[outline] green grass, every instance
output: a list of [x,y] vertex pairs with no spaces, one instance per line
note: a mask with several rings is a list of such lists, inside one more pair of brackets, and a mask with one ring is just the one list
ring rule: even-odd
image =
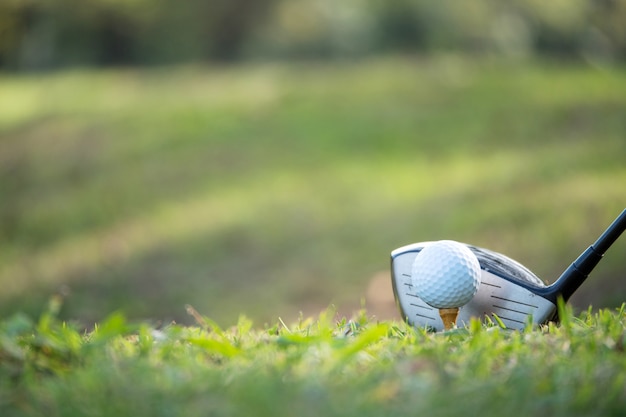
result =
[[[210,67],[194,66],[144,70],[73,71],[38,75],[0,75],[0,315],[21,311],[37,316],[51,293],[68,292],[60,317],[92,323],[119,309],[131,319],[189,322],[183,306],[189,302],[224,326],[234,323],[241,312],[262,323],[314,314],[333,303],[348,315],[359,307],[372,277],[387,270],[391,249],[419,240],[456,239],[488,247],[517,259],[550,282],[623,210],[626,178],[626,73],[619,68],[600,70],[580,64],[521,62],[517,65],[452,57],[426,59],[392,58],[351,62]],[[623,242],[618,242],[574,299],[576,306],[617,307],[624,301],[626,261]],[[367,309],[383,316],[366,300]]]
[[87,333],[55,318],[55,305],[36,322],[21,314],[0,322],[0,414],[7,417],[46,416],[275,416],[390,416],[421,415],[438,416],[465,415],[500,416],[509,414],[519,416],[622,416],[626,410],[626,364],[624,348],[626,341],[626,308],[574,314],[561,305],[562,322],[519,332],[473,322],[466,328],[434,334],[393,321],[376,322],[363,311],[351,320],[336,320],[333,310],[324,311],[317,319],[303,319],[289,326],[281,322],[260,330],[243,316],[234,327],[224,330],[190,308],[198,323],[194,326],[166,325],[157,328],[147,323],[132,323],[115,313]]

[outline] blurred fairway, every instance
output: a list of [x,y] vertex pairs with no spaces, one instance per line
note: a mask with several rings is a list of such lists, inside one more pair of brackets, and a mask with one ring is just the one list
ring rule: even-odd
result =
[[[626,71],[542,62],[513,64],[448,57],[426,59],[392,58],[351,63],[258,65],[213,67],[192,66],[145,70],[72,71],[40,75],[0,75],[0,314],[21,310],[36,314],[55,291],[68,293],[61,315],[91,322],[119,309],[131,318],[186,321],[185,303],[222,323],[232,324],[242,312],[257,324],[317,312],[332,303],[348,313],[365,301],[367,310],[383,318],[395,311],[372,295],[392,296],[390,288],[368,290],[375,275],[387,282],[390,250],[418,240],[455,239],[490,248],[516,258],[549,283],[626,207]],[[614,307],[626,300],[626,238],[621,238],[572,300],[577,306]]]

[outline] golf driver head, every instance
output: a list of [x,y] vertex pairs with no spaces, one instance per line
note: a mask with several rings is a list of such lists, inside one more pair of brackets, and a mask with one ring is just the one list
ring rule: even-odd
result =
[[[540,323],[550,320],[556,313],[556,302],[536,294],[533,290],[545,289],[546,285],[533,273],[517,262],[499,253],[470,245],[466,245],[478,259],[481,269],[480,285],[477,292],[469,303],[459,308],[458,325],[468,324],[472,317],[484,318],[496,315],[509,328],[522,329],[529,323]],[[412,265],[418,253],[431,242],[421,242],[405,246],[394,250],[391,255],[392,263],[392,281],[395,298],[403,317],[412,325],[419,327],[427,327],[439,331],[444,329],[444,325],[437,309],[426,304],[414,291],[411,274]]]
[[[481,272],[479,289],[470,302],[460,308],[456,324],[462,326],[468,324],[471,318],[487,319],[497,317],[507,328],[521,330],[528,325],[545,323],[557,319],[557,301],[560,297],[566,302],[601,259],[604,253],[626,228],[626,210],[624,210],[596,241],[574,261],[552,285],[547,285],[527,268],[507,256],[487,249],[465,244],[472,251],[479,261]],[[404,319],[410,324],[417,327],[424,327],[439,331],[444,330],[444,325],[437,309],[426,304],[416,293],[413,287],[411,272],[414,260],[422,249],[433,242],[420,242],[398,248],[391,253],[391,275],[394,294],[397,304]]]

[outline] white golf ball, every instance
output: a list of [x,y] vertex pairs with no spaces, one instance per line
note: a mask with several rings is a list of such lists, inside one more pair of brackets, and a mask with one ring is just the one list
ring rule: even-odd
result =
[[480,284],[481,269],[477,258],[468,247],[458,242],[447,240],[429,243],[417,255],[412,265],[412,283],[417,294],[426,304],[439,309],[460,307],[468,303],[476,293]]

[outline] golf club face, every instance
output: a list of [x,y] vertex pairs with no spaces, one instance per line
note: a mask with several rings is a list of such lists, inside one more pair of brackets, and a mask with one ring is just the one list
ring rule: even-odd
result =
[[[519,263],[501,254],[482,248],[466,245],[477,256],[481,269],[481,282],[478,291],[470,302],[460,308],[457,321],[458,325],[468,324],[472,317],[483,319],[496,315],[509,329],[522,329],[530,323],[538,324],[543,323],[553,318],[556,312],[556,303],[544,295],[550,292],[540,279]],[[418,253],[431,242],[421,242],[395,249],[391,255],[391,268],[393,289],[395,298],[402,315],[413,326],[430,328],[440,332],[444,326],[437,309],[430,306],[418,297],[413,288],[411,273],[412,265]]]

